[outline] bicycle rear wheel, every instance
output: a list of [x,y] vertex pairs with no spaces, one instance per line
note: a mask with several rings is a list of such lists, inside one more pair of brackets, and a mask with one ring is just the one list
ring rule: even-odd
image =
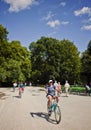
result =
[[56,106],[56,108],[54,112],[55,116],[55,119],[57,123],[58,125],[61,120],[61,111],[59,106]]

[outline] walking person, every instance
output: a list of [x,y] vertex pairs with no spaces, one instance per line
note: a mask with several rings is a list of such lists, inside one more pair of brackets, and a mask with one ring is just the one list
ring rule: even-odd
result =
[[17,87],[17,83],[15,81],[13,84],[13,92],[15,92],[15,88]]
[[64,86],[65,88],[66,97],[68,97],[70,85],[68,82],[69,81],[66,81]]
[[59,98],[61,93],[62,93],[61,86],[60,82],[58,82],[57,89],[57,94]]

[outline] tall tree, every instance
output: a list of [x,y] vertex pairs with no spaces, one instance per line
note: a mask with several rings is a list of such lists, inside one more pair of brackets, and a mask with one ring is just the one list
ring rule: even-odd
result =
[[0,82],[10,82],[17,81],[21,80],[24,81],[30,78],[31,68],[30,53],[27,48],[22,46],[20,42],[21,41],[13,41],[9,43],[8,40],[7,36],[8,32],[6,28],[4,28],[1,24],[0,27]]
[[[33,80],[37,81],[37,80],[41,82],[42,83],[46,82],[50,79],[56,80],[60,80],[62,81],[68,79],[73,82],[78,80],[80,71],[80,60],[79,53],[77,49],[73,43],[67,40],[59,41],[53,38],[44,37],[40,37],[42,38],[36,42],[32,42],[29,47],[31,52],[32,71]],[[34,78],[35,77],[37,78]]]
[[73,84],[74,83],[76,82],[77,84],[80,80],[80,78],[81,64],[79,52],[77,48],[74,44],[74,43],[68,40],[63,39],[65,40],[60,41],[60,60],[61,58],[60,63],[60,75],[62,80],[69,80],[69,82]]
[[[60,58],[56,57],[58,56],[57,51],[56,47],[57,49],[58,40],[51,38],[43,37],[42,36],[40,40],[39,40],[35,43],[36,42],[31,43],[29,48],[30,48],[31,53],[31,57],[32,65],[33,80],[35,79],[36,81],[34,82],[39,81],[42,83],[49,81],[47,80],[51,78],[55,80],[55,79],[58,75],[57,70],[57,63],[56,61]],[[36,74],[37,79],[34,78],[35,76]]]
[[81,69],[82,75],[82,82],[84,78],[84,82],[90,83],[91,81],[90,82],[91,78],[90,80],[91,76],[91,40],[90,40],[87,47],[87,50],[83,52],[81,57],[82,67],[82,71]]

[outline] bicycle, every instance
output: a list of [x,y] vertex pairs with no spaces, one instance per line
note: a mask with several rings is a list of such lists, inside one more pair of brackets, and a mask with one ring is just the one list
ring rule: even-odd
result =
[[61,120],[61,110],[58,104],[55,100],[56,99],[53,99],[52,104],[50,108],[48,108],[48,104],[47,103],[48,116],[48,120],[49,118],[52,114],[53,112],[55,116],[55,120],[57,124],[59,124]]

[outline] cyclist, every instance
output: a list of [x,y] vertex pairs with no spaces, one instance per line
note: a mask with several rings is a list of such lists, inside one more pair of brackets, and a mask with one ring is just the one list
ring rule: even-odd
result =
[[46,85],[46,90],[45,90],[47,95],[46,95],[48,99],[48,103],[47,101],[49,111],[49,115],[50,115],[52,102],[52,99],[56,99],[57,104],[59,100],[58,101],[58,96],[56,94],[57,89],[56,86],[53,85],[53,81],[51,80],[49,80],[49,82],[47,86]]
[[24,85],[21,81],[18,85],[19,89],[19,92],[24,92]]

